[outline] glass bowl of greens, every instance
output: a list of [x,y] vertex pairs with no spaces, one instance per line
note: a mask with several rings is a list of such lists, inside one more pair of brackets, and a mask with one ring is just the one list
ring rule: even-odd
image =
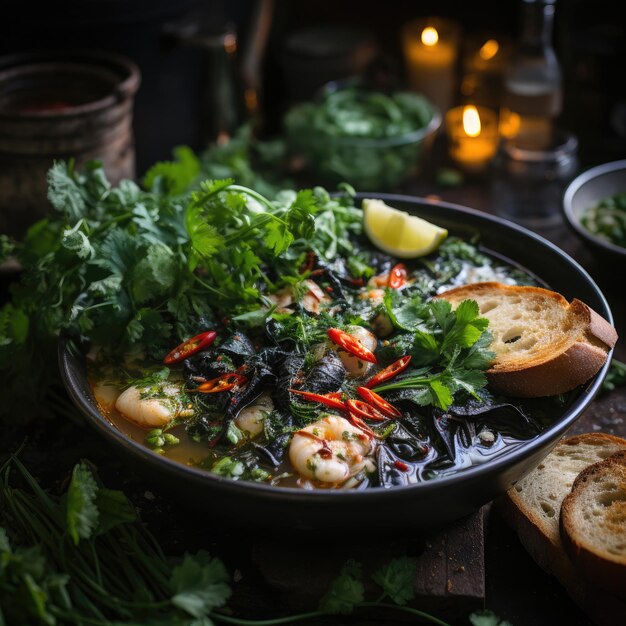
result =
[[593,250],[613,259],[626,259],[626,159],[602,164],[584,171],[569,184],[563,196],[563,210],[567,221],[575,231]]
[[384,191],[393,189],[413,175],[418,174],[441,124],[441,114],[423,95],[402,91],[387,93],[366,89],[353,84],[331,83],[324,88],[316,100],[295,106],[285,116],[285,128],[290,153],[303,157],[307,168],[316,183],[330,185],[342,182],[348,182],[361,190]]

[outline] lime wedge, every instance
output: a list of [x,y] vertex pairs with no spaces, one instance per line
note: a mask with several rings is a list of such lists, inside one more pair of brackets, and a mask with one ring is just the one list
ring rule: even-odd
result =
[[386,253],[401,258],[415,258],[427,255],[436,250],[448,235],[448,231],[423,219],[392,207],[380,200],[374,199],[364,199],[362,205],[364,216],[364,230],[374,245]]

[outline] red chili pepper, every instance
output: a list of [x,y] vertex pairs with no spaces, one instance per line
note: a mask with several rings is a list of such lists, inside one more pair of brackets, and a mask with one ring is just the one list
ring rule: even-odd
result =
[[367,388],[361,386],[356,389],[357,393],[367,402],[386,416],[392,418],[397,418],[402,417],[402,412],[385,400],[378,394]]
[[327,331],[327,333],[331,341],[353,355],[364,361],[373,363],[377,363],[377,359],[373,352],[367,349],[358,339],[347,333],[337,328],[332,328]]
[[346,411],[346,407],[344,403],[341,399],[341,393],[335,392],[324,394],[319,394],[311,392],[289,389],[289,392],[300,395],[306,400],[312,402],[317,402],[325,405],[329,407],[344,411]]
[[365,385],[365,387],[370,388],[374,387],[392,378],[401,372],[405,370],[411,360],[411,356],[408,355],[401,358],[379,372],[368,381]]
[[408,472],[410,468],[409,468],[408,464],[404,463],[404,462],[399,460],[395,460],[394,462],[394,466],[399,470],[404,472]]
[[392,268],[389,274],[389,280],[388,285],[390,288],[397,289],[402,287],[406,284],[407,278],[407,270],[404,264],[400,263]]
[[196,388],[196,391],[203,393],[214,393],[228,391],[236,387],[242,386],[248,382],[247,377],[236,373],[228,373],[220,376],[203,383]]
[[382,414],[374,407],[362,401],[354,399],[346,400],[346,406],[350,412],[360,417],[376,421],[385,421],[386,417]]
[[361,418],[354,413],[350,412],[349,417],[351,423],[360,430],[369,438],[378,438],[377,433],[370,428]]
[[216,331],[206,331],[187,340],[172,350],[163,360],[164,364],[168,365],[172,365],[180,362],[198,352],[212,345],[217,336]]

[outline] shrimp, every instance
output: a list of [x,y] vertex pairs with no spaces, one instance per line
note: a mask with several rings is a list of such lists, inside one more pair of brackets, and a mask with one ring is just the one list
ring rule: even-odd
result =
[[373,442],[369,437],[343,417],[329,414],[295,433],[289,446],[289,459],[302,478],[337,485],[343,483],[363,470],[371,474],[375,469],[375,463],[371,456],[373,449]]
[[[367,375],[374,364],[362,360],[339,347],[335,346],[337,353],[346,369],[349,378],[361,378]],[[378,343],[377,337],[371,332],[364,327],[354,325],[346,328],[346,332],[355,338],[359,340],[364,347],[374,353]]]
[[274,408],[273,402],[269,394],[265,393],[260,396],[251,404],[242,409],[237,415],[235,419],[235,425],[241,430],[245,432],[252,438],[256,437],[263,432],[264,421],[267,416]]
[[[319,314],[323,307],[331,303],[332,299],[313,280],[307,279],[303,283],[307,290],[305,294],[302,296],[301,303],[304,309],[313,314]],[[268,296],[269,298],[277,307],[277,313],[292,312],[289,308],[294,302],[293,291],[291,287],[288,287]]]
[[144,428],[153,428],[165,426],[177,417],[182,409],[181,403],[178,397],[181,392],[181,385],[166,383],[153,392],[150,388],[138,386],[131,386],[119,395],[115,403],[115,408],[128,420]]
[[385,310],[380,310],[384,301],[385,290],[378,288],[374,288],[362,293],[359,297],[364,300],[369,300],[371,305],[380,311],[370,320],[370,322],[375,333],[379,338],[385,338],[391,335],[394,329],[392,322]]

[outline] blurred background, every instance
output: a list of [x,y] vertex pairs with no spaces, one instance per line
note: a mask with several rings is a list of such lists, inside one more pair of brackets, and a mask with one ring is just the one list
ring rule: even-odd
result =
[[[280,133],[283,114],[293,102],[311,98],[326,81],[371,69],[373,63],[400,84],[406,81],[407,69],[402,47],[401,28],[410,20],[435,15],[452,20],[461,28],[460,46],[474,35],[495,34],[502,41],[515,42],[520,37],[521,2],[484,0],[468,3],[460,0],[382,3],[365,0],[298,2],[259,0],[198,1],[194,0],[90,0],[40,4],[24,0],[4,0],[0,25],[0,55],[55,50],[104,50],[122,54],[137,63],[141,73],[141,85],[135,95],[133,123],[137,174],[141,174],[156,160],[169,158],[173,147],[184,143],[199,151],[224,132],[230,132],[244,120],[252,116],[258,136],[267,137]],[[623,74],[626,40],[619,4],[608,0],[568,0],[556,4],[553,43],[563,73],[563,105],[558,117],[561,125],[576,131],[584,164],[594,164],[599,145],[605,161],[609,155],[623,156],[626,133],[626,101]],[[454,101],[462,102],[462,54],[458,54]]]

